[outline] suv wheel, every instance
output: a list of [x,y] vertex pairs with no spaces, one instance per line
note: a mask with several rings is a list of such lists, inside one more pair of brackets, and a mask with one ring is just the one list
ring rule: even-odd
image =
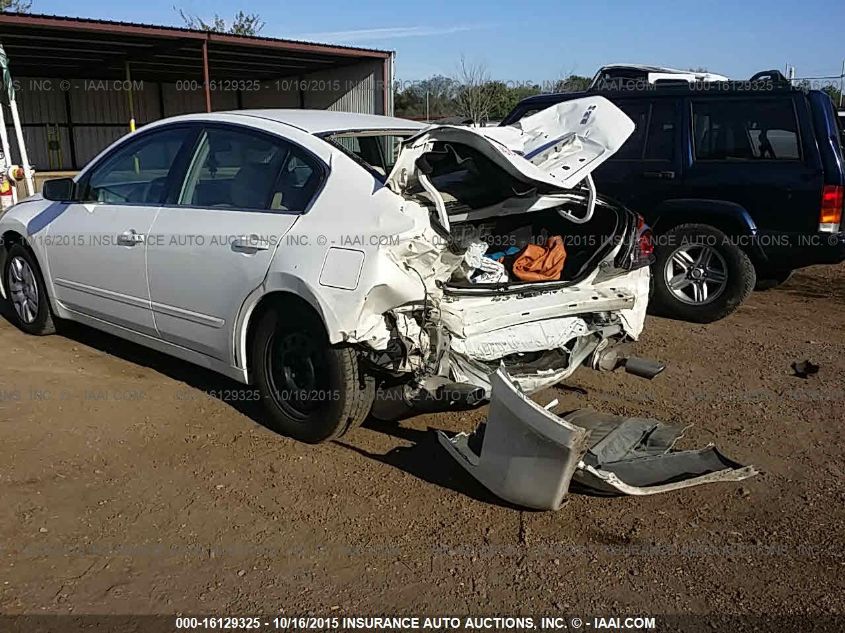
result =
[[10,315],[15,325],[26,333],[37,335],[51,334],[55,332],[55,328],[44,281],[34,255],[26,248],[19,244],[13,244],[7,255],[2,278]]
[[313,443],[334,439],[360,424],[370,412],[375,392],[374,379],[362,370],[358,356],[352,348],[331,346],[321,326],[309,315],[290,311],[283,317],[275,310],[269,310],[260,319],[251,346],[251,370],[267,414],[267,425],[275,431],[304,442]]
[[713,226],[702,224],[682,224],[663,234],[656,248],[656,259],[653,270],[653,303],[660,313],[674,318],[701,323],[716,321],[735,311],[753,290],[756,280],[755,270],[749,256],[731,241],[726,234]]

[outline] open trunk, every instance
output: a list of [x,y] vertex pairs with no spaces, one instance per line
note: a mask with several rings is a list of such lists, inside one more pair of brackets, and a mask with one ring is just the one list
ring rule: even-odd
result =
[[595,353],[627,338],[636,338],[641,331],[648,291],[648,262],[639,257],[637,216],[623,207],[598,197],[589,174],[621,146],[633,130],[633,123],[617,107],[599,96],[564,103],[527,118],[508,128],[431,127],[405,142],[387,184],[408,201],[406,214],[429,216],[423,235],[416,234],[392,253],[401,268],[410,270],[426,286],[425,302],[405,305],[393,311],[388,333],[378,338],[393,355],[383,354],[377,360],[382,367],[393,359],[394,371],[411,372],[426,393],[447,384],[478,387],[489,397],[491,374],[501,367],[528,393],[565,378]]
[[464,128],[445,126],[430,128],[406,141],[387,183],[408,199],[429,209],[433,225],[449,243],[451,252],[466,252],[465,260],[446,282],[446,293],[508,292],[529,283],[551,287],[580,282],[627,236],[633,217],[627,210],[599,199],[589,174],[618,149],[631,133],[634,125],[617,107],[599,96],[562,103],[506,128]]

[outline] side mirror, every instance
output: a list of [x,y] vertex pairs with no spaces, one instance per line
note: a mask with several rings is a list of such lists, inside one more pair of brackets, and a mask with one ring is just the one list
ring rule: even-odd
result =
[[66,202],[74,201],[75,187],[75,183],[72,178],[58,178],[47,180],[43,183],[42,190],[42,194],[45,199],[53,201]]

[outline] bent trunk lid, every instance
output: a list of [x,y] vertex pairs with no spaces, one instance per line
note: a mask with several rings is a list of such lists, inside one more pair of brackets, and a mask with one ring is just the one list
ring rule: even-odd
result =
[[635,125],[620,109],[603,97],[591,96],[557,104],[508,126],[484,128],[461,127],[445,125],[431,126],[405,141],[395,164],[386,182],[396,193],[404,193],[418,178],[417,160],[431,150],[435,142],[454,143],[470,146],[491,160],[514,178],[552,193],[559,193],[573,188],[619,149],[633,132]]

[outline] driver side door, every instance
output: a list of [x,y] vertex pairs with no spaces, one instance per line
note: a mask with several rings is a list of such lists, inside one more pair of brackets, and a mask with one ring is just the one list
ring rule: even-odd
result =
[[78,182],[79,200],[69,204],[49,226],[47,256],[57,300],[68,310],[151,336],[157,336],[150,300],[146,267],[146,241],[156,215],[174,182],[180,182],[184,171],[183,155],[189,153],[195,132],[188,127],[169,127],[134,134],[98,161]]

